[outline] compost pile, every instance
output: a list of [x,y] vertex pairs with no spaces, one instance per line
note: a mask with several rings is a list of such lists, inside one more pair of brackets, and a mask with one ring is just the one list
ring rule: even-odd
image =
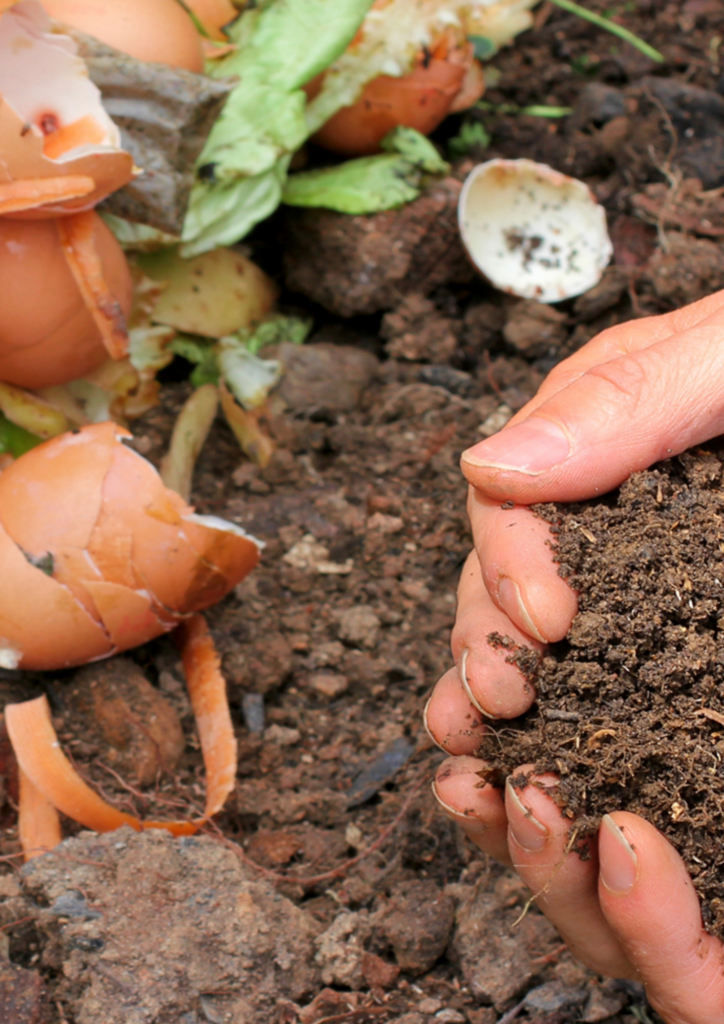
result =
[[561,776],[555,798],[571,821],[571,839],[584,853],[586,837],[596,831],[602,814],[621,808],[636,811],[658,827],[684,857],[701,899],[707,929],[724,935],[724,812],[724,699],[722,692],[724,661],[720,638],[724,576],[724,493],[722,489],[723,450],[694,450],[631,477],[618,492],[599,500],[563,506],[541,505],[538,513],[551,523],[553,552],[561,574],[580,592],[580,609],[568,636],[531,667],[529,651],[512,654],[539,691],[537,704],[517,722],[503,724],[485,740],[482,755],[492,762],[491,776],[530,763]]

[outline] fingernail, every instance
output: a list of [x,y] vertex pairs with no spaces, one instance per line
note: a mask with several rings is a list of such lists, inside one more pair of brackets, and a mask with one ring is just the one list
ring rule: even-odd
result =
[[498,600],[502,608],[519,627],[530,636],[544,643],[548,642],[533,621],[527,608],[522,599],[519,587],[509,577],[501,577],[498,582],[497,591]]
[[423,724],[426,732],[431,741],[441,750],[445,751],[444,747],[436,738],[433,734],[429,726],[428,719],[428,710],[432,699],[432,695],[426,702],[423,712]]
[[462,653],[458,669],[461,682],[465,692],[472,705],[485,717],[494,720],[498,720],[499,716],[494,715],[484,709],[476,695],[473,693],[468,680],[467,667],[468,663],[469,649],[465,648]]
[[548,841],[550,833],[547,828],[536,819],[530,810],[521,801],[515,789],[508,779],[506,783],[506,802],[508,809],[508,821],[509,829],[517,845],[528,852],[536,852],[542,849]]
[[486,830],[486,826],[477,818],[455,809],[440,798],[435,779],[431,784],[432,793],[435,799],[442,809],[452,817],[463,829],[468,835],[482,835]]
[[498,433],[463,452],[462,460],[473,467],[507,469],[531,475],[537,475],[565,461],[570,452],[570,445],[567,437],[555,423],[539,416],[532,416],[523,422]]
[[636,881],[638,870],[638,862],[635,852],[614,820],[608,814],[603,816],[601,827],[601,832],[606,834],[611,839],[605,843],[605,847],[599,846],[600,864],[600,874],[603,885],[612,893],[618,895],[625,895],[631,890]]

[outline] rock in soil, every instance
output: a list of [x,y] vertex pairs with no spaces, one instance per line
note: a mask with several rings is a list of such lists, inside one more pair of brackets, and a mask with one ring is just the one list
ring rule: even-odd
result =
[[631,477],[616,493],[591,502],[538,506],[538,513],[551,523],[559,572],[579,593],[579,611],[568,637],[540,656],[514,646],[509,639],[492,634],[489,642],[511,648],[510,654],[537,689],[538,702],[522,719],[505,723],[502,743],[494,724],[479,753],[490,763],[486,778],[497,784],[520,764],[535,764],[535,771],[556,772],[561,779],[553,795],[571,822],[571,836],[582,854],[603,813],[623,808],[642,815],[662,831],[683,856],[701,900],[705,924],[711,932],[724,937],[724,720],[722,632],[724,628],[724,492],[722,488],[724,449],[710,444],[708,449],[691,451]]
[[[60,1003],[72,1002],[73,1021],[79,1024],[139,1024],[205,1019],[242,1021],[246,1024],[270,1024],[279,998],[300,999],[317,988],[318,974],[313,964],[315,927],[306,914],[243,866],[234,853],[207,837],[173,838],[164,831],[135,832],[128,828],[103,836],[85,834],[30,862],[23,870],[26,890],[41,907],[38,925],[63,963],[63,979],[55,994]],[[84,912],[70,912],[81,897]]]

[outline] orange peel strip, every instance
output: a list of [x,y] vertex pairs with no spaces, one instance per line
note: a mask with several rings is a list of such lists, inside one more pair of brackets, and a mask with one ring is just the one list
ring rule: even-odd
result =
[[25,860],[29,860],[52,849],[62,841],[62,834],[59,814],[54,806],[20,768],[19,770],[19,803],[18,824],[19,836]]
[[67,263],[85,303],[101,334],[104,345],[113,359],[123,358],[128,353],[128,338],[127,325],[120,305],[111,293],[103,276],[100,258],[95,243],[95,233],[96,215],[90,210],[56,219],[56,224]]
[[0,183],[0,215],[7,215],[43,206],[49,203],[60,203],[88,195],[95,190],[95,182],[91,177],[83,175],[71,175],[64,177],[52,177],[14,181]]
[[180,647],[189,694],[197,725],[206,771],[206,803],[203,821],[209,818],[220,810],[234,787],[237,764],[237,745],[230,714],[225,681],[220,666],[220,659],[203,615],[194,614],[177,628],[175,635]]
[[60,842],[60,826],[55,832],[49,821],[49,805],[93,831],[107,832],[128,824],[137,831],[154,828],[165,829],[175,835],[192,835],[214,814],[220,810],[234,787],[237,761],[237,749],[219,657],[205,621],[201,615],[194,615],[180,626],[177,632],[191,703],[195,714],[207,776],[207,792],[204,816],[194,821],[143,821],[108,804],[82,780],[62,750],[52,724],[49,704],[45,696],[5,706],[5,724],[19,765],[21,782],[20,823],[21,841],[27,858]]

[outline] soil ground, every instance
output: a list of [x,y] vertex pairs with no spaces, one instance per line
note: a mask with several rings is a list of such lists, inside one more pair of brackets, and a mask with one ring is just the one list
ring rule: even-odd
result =
[[[421,729],[421,710],[430,688],[448,666],[457,576],[470,543],[458,459],[461,448],[501,427],[533,394],[549,368],[606,326],[689,302],[724,285],[724,65],[719,65],[724,18],[719,0],[617,3],[589,0],[590,9],[616,14],[666,56],[662,65],[552,5],[540,5],[536,27],[494,60],[499,76],[485,95],[494,110],[476,113],[493,137],[489,149],[462,159],[451,177],[403,211],[355,220],[312,211],[277,217],[249,240],[252,253],[285,284],[284,303],[315,318],[310,343],[291,358],[270,425],[278,450],[264,471],[243,460],[227,428],[217,424],[199,465],[193,496],[199,510],[237,521],[267,543],[261,567],[207,616],[223,658],[240,748],[238,785],[228,807],[205,837],[175,841],[161,834],[77,834],[20,874],[11,765],[5,773],[0,903],[0,1018],[20,1024],[200,1024],[205,1021],[245,1024],[398,1024],[603,1021],[625,1024],[656,1019],[637,986],[602,981],[575,964],[535,909],[520,919],[528,894],[514,876],[479,857],[434,808],[427,784],[440,757]],[[165,639],[133,652],[114,669],[114,702],[95,698],[104,670],[35,675],[0,672],[4,701],[48,692],[61,741],[83,774],[119,805],[144,815],[195,814],[203,802],[203,777],[178,655]],[[496,293],[469,271],[452,228],[458,184],[473,160],[496,155],[534,158],[587,180],[607,210],[616,255],[600,286],[576,300],[549,309]],[[175,414],[188,391],[180,370],[165,382],[162,405],[134,427],[138,449],[156,462],[166,447]],[[185,745],[166,743],[135,712],[151,700],[139,671],[185,734]],[[556,121],[509,111],[532,103],[572,107],[573,115]],[[438,134],[441,146],[459,130],[459,118]]]

